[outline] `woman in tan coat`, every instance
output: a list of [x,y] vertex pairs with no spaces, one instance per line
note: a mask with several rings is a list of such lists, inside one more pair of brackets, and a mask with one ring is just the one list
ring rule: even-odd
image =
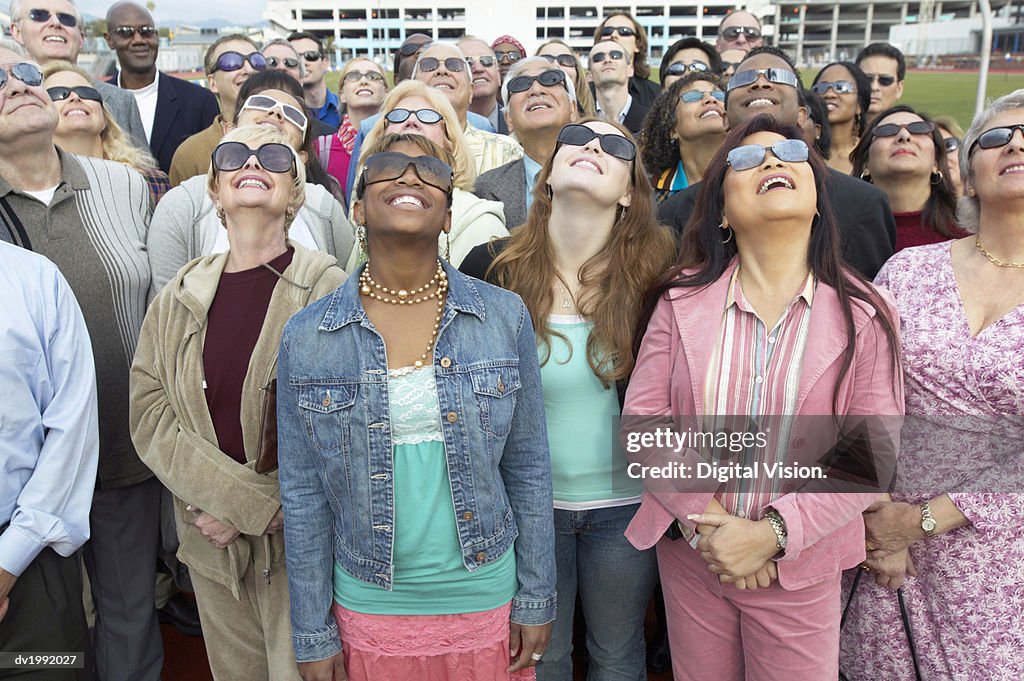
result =
[[214,679],[218,681],[299,680],[290,638],[280,498],[276,470],[275,380],[278,346],[284,325],[294,313],[336,288],[346,277],[331,255],[312,251],[286,240],[287,228],[304,198],[305,175],[302,164],[277,130],[264,126],[248,126],[231,131],[215,150],[207,188],[227,231],[230,248],[226,253],[202,257],[187,264],[153,302],[145,319],[131,375],[131,427],[138,454],[174,495],[180,558],[190,568]]

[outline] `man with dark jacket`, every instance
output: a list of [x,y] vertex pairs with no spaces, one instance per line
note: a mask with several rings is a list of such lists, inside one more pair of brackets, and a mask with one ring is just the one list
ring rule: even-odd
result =
[[174,152],[185,139],[209,127],[219,112],[215,96],[205,88],[158,71],[156,65],[160,39],[152,16],[146,8],[129,0],[113,4],[106,14],[107,32],[103,34],[109,47],[116,53],[120,69],[113,82],[133,95],[137,104],[150,148],[162,171],[169,172]]
[[[887,259],[893,254],[895,246],[895,222],[885,194],[867,182],[830,169],[827,186],[833,209],[839,224],[841,254],[846,263],[867,278],[872,279]],[[761,47],[751,50],[737,68],[733,82],[743,71],[758,71],[755,79],[749,84],[727,91],[726,110],[729,127],[735,127],[758,115],[767,114],[784,124],[801,127],[807,115],[807,110],[799,104],[799,73],[788,56],[775,47]],[[680,234],[692,214],[701,183],[696,183],[662,203],[659,210],[659,219]],[[787,71],[794,74],[793,82],[783,82],[777,71]],[[773,74],[777,80],[769,79]]]

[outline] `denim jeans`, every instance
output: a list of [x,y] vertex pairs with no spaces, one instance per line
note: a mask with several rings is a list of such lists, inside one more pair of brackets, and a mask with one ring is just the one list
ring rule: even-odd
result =
[[647,606],[657,579],[657,563],[654,550],[637,551],[623,535],[639,504],[625,506],[579,511],[554,510],[558,608],[551,639],[537,668],[538,681],[572,681],[573,622],[577,592],[580,597],[587,629],[586,640],[589,659],[588,681],[642,681],[647,678],[645,662],[644,619]]

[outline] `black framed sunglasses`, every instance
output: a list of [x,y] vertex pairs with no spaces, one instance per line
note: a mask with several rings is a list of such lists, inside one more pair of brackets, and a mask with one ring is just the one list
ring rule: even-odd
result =
[[557,143],[583,147],[593,139],[598,138],[601,149],[608,154],[628,163],[634,160],[637,150],[636,145],[630,140],[618,133],[611,133],[601,134],[582,124],[570,124],[563,127],[557,138]]
[[758,77],[763,76],[770,82],[777,84],[790,86],[796,88],[798,85],[797,75],[788,69],[780,68],[769,68],[765,69],[746,69],[741,71],[737,71],[730,80],[727,87],[727,92],[737,88],[751,85],[757,81]]
[[432,72],[437,70],[443,62],[447,71],[454,73],[462,72],[468,68],[465,58],[454,57],[450,57],[440,60],[434,57],[424,57],[419,60],[417,69],[421,72]]
[[559,69],[544,70],[540,75],[521,75],[509,80],[507,84],[507,89],[509,94],[524,92],[530,89],[534,82],[538,82],[545,87],[552,87],[562,84],[563,88],[566,81],[566,76],[564,72]]
[[927,121],[916,121],[904,124],[889,123],[876,126],[873,131],[873,137],[892,137],[898,135],[901,130],[905,129],[912,135],[926,135],[932,133],[935,129],[934,123]]
[[951,153],[958,150],[961,145],[961,140],[955,137],[951,136],[943,139],[944,146],[947,153]]
[[696,60],[689,64],[682,62],[673,62],[666,70],[665,75],[679,76],[683,76],[690,72],[710,72],[710,66],[702,61]]
[[722,67],[723,73],[731,68],[735,71],[739,66],[743,62],[732,62],[722,61]]
[[157,34],[157,29],[151,25],[145,25],[136,27],[130,26],[119,26],[111,31],[120,38],[128,40],[134,37],[137,32],[141,38],[146,39],[150,38]]
[[558,55],[539,55],[551,63],[556,63],[563,67],[570,68],[575,68],[576,64],[575,57],[567,54],[562,54]]
[[69,28],[75,28],[78,24],[78,18],[72,14],[61,12],[52,13],[45,9],[30,9],[27,14],[28,18],[37,23],[44,23],[50,20],[51,16],[56,16],[60,24]]
[[242,68],[247,60],[254,70],[261,71],[267,68],[267,62],[264,56],[258,52],[254,52],[244,55],[236,51],[227,51],[218,56],[211,73],[218,71],[233,72]]
[[896,81],[896,77],[889,75],[871,74],[865,73],[869,80],[873,82],[877,80],[880,86],[885,87],[892,86]]
[[811,89],[815,94],[823,95],[831,88],[835,94],[841,95],[850,94],[856,94],[857,92],[855,84],[849,81],[841,80],[832,82],[825,81],[821,81],[813,85]]
[[694,103],[702,101],[709,96],[720,102],[725,102],[725,95],[721,90],[717,89],[707,92],[696,89],[691,89],[681,93],[679,99],[685,103]]
[[488,55],[484,55],[479,57],[467,57],[465,58],[471,69],[478,62],[483,68],[491,68],[497,63],[495,57]]
[[39,67],[34,64],[26,62],[20,62],[5,68],[0,66],[0,88],[3,88],[6,84],[10,75],[16,78],[29,87],[35,87],[41,85],[43,81],[43,75]]
[[809,157],[809,150],[807,145],[804,141],[795,139],[784,139],[767,146],[753,144],[745,145],[732,149],[727,156],[727,163],[735,171],[745,171],[759,166],[765,159],[769,150],[777,158],[782,161],[791,163],[806,162]]
[[102,104],[103,100],[99,91],[92,87],[86,86],[67,87],[65,86],[55,86],[46,89],[51,100],[55,102],[66,100],[73,92],[82,100],[86,100],[98,102]]
[[402,57],[410,57],[431,44],[432,41],[428,40],[414,40],[403,43],[399,49],[399,52]]
[[380,73],[376,71],[359,71],[353,69],[345,74],[344,80],[347,82],[357,82],[364,78],[370,81],[383,83],[385,80],[384,76]]
[[269,111],[280,110],[283,117],[290,122],[299,128],[301,132],[305,133],[308,123],[308,119],[304,112],[298,108],[290,104],[278,100],[270,96],[261,94],[250,95],[241,108],[262,111]]
[[413,110],[402,108],[396,108],[387,113],[384,117],[388,123],[400,124],[405,122],[409,117],[414,115],[422,123],[430,125],[435,124],[443,120],[443,115],[433,109],[423,109]]
[[726,41],[736,41],[742,33],[749,40],[756,40],[762,37],[761,31],[755,27],[750,27],[732,26],[722,30],[721,35]]
[[513,64],[524,58],[521,52],[517,50],[508,51],[496,52],[496,56],[500,64],[501,63],[506,63]]
[[300,56],[307,62],[316,62],[324,58],[325,55],[321,52],[314,50],[300,52]]
[[411,156],[398,152],[382,152],[372,155],[366,159],[361,177],[364,191],[368,185],[395,180],[403,176],[411,165],[422,182],[447,194],[452,192],[454,177],[452,169],[447,163],[435,157],[425,155]]
[[1001,147],[1010,143],[1016,130],[1021,130],[1024,134],[1024,124],[1016,124],[1014,125],[992,128],[983,132],[972,144],[969,150],[969,155],[973,154],[975,148],[980,146],[983,149],[989,149]]
[[617,33],[619,37],[633,37],[637,35],[637,33],[633,28],[625,26],[618,26],[614,27],[610,26],[604,26],[601,31],[601,37],[609,37]]
[[620,50],[610,50],[607,52],[602,51],[593,54],[590,58],[591,63],[597,64],[602,63],[607,60],[620,61],[625,58],[625,53]]
[[292,149],[285,144],[277,143],[266,143],[256,149],[252,149],[244,143],[236,141],[221,142],[215,149],[211,157],[214,168],[218,171],[227,172],[240,170],[254,155],[262,169],[272,173],[281,174],[294,170],[295,164],[295,155]]
[[298,68],[299,64],[299,60],[295,58],[287,57],[280,58],[271,56],[265,58],[268,66],[273,69],[276,69],[282,66],[286,68]]

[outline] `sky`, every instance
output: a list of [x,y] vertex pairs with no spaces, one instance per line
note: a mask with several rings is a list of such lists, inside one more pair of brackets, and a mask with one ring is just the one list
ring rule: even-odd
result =
[[[263,21],[262,14],[266,4],[260,0],[218,0],[212,4],[209,0],[155,0],[154,19],[160,24],[179,22],[187,23],[207,19],[221,18],[241,24],[255,24]],[[77,4],[83,13],[100,17],[105,16],[107,10],[114,0],[78,0]],[[140,4],[145,5],[146,0],[139,0]],[[6,0],[0,0],[0,3],[6,4]]]

